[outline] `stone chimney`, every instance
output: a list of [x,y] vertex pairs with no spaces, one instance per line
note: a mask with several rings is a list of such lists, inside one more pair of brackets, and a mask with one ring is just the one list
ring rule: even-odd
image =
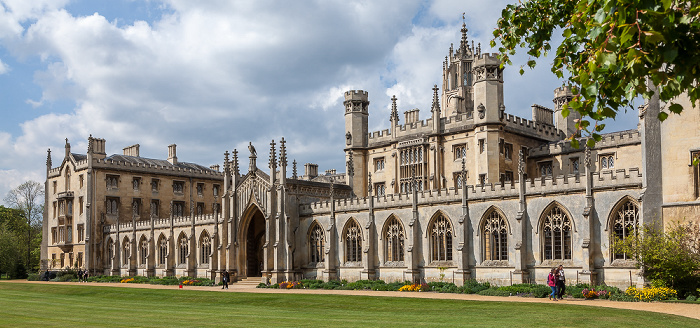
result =
[[317,164],[307,163],[305,165],[305,174],[306,178],[310,180],[318,176],[318,166]]
[[211,165],[210,168],[211,169],[215,171],[219,172],[220,168],[221,167],[217,164],[213,164],[215,165]]
[[551,125],[554,125],[553,116],[553,110],[540,105],[534,104],[532,106],[532,115],[533,121],[540,123]]
[[92,152],[93,156],[93,158],[98,159],[103,159],[106,157],[105,144],[105,139],[97,138],[91,138],[87,141],[91,143],[91,144],[88,148],[88,152]]
[[405,118],[405,124],[410,124],[415,123],[419,121],[419,109],[415,108],[417,109],[414,109],[404,112]]
[[168,146],[168,159],[167,159],[171,164],[176,165],[177,163],[176,148],[176,144],[172,144]]
[[140,145],[138,144],[134,144],[136,145],[129,146],[125,148],[123,148],[123,155],[128,156],[139,157],[139,149]]

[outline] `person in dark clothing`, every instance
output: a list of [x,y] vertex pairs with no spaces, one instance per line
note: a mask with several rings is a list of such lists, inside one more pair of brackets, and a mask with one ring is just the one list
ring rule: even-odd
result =
[[563,299],[563,295],[565,294],[566,286],[565,273],[564,275],[563,265],[559,265],[557,272],[557,279],[556,284],[557,288],[558,296],[559,299]]
[[229,273],[225,270],[224,270],[222,274],[222,289],[228,289],[228,285],[230,277]]

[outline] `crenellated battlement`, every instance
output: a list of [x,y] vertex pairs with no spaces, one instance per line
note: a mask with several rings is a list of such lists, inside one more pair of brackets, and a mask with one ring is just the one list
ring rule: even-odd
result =
[[504,120],[507,127],[527,133],[531,134],[535,134],[543,138],[551,140],[555,140],[559,138],[559,133],[555,126],[549,124],[538,122],[515,116],[511,114],[504,114]]
[[498,57],[498,53],[483,53],[478,55],[478,56],[474,62],[474,66],[487,66],[500,65],[501,61]]
[[[596,143],[595,149],[601,149],[641,143],[641,133],[637,130],[627,130],[601,135],[602,139]],[[531,148],[529,155],[533,157],[547,156],[564,153],[583,151],[583,148],[573,148],[569,141],[564,140],[554,143],[544,144],[536,148]],[[587,139],[583,138],[579,140],[581,144],[585,144]]]
[[355,100],[360,101],[367,101],[368,99],[368,92],[363,90],[349,90],[351,91],[346,91],[344,94],[346,102],[347,101],[351,101]]
[[[550,194],[557,194],[584,193],[586,188],[585,175],[562,175],[556,177],[536,178],[525,180],[525,193],[529,196],[534,196]],[[593,191],[614,188],[640,188],[642,181],[642,174],[638,168],[632,168],[628,170],[623,169],[592,173]],[[468,202],[474,202],[485,201],[495,199],[519,198],[520,181],[516,181],[512,183],[467,186]],[[428,190],[419,192],[417,202],[419,206],[461,202],[462,198],[462,189],[445,188],[438,190]],[[400,193],[373,197],[375,209],[382,209],[400,207],[411,207],[413,202],[411,193]],[[356,212],[369,210],[369,198],[346,198],[334,200],[336,212]],[[331,203],[328,200],[324,201],[299,205],[300,216],[309,216],[319,214],[330,213]]]

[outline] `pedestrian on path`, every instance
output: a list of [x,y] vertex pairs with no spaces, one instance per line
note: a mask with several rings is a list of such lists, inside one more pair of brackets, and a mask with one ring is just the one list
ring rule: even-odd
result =
[[222,274],[222,289],[228,289],[228,285],[230,277],[230,276],[227,270],[224,270]]
[[559,265],[557,272],[557,277],[556,286],[557,284],[558,297],[560,300],[563,299],[563,295],[565,294],[566,286],[566,281],[564,272],[563,265]]
[[552,291],[550,295],[549,294],[549,299],[554,299],[552,300],[557,301],[557,290],[556,283],[557,279],[556,274],[556,268],[552,268],[548,276],[548,280],[547,281]]

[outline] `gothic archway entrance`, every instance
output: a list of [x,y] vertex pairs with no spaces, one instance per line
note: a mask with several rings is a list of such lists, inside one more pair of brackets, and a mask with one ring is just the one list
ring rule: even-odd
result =
[[246,268],[246,276],[251,277],[259,277],[262,275],[264,256],[264,251],[263,246],[265,243],[265,219],[261,211],[255,206],[250,212],[251,217],[245,232],[246,258],[245,262]]

